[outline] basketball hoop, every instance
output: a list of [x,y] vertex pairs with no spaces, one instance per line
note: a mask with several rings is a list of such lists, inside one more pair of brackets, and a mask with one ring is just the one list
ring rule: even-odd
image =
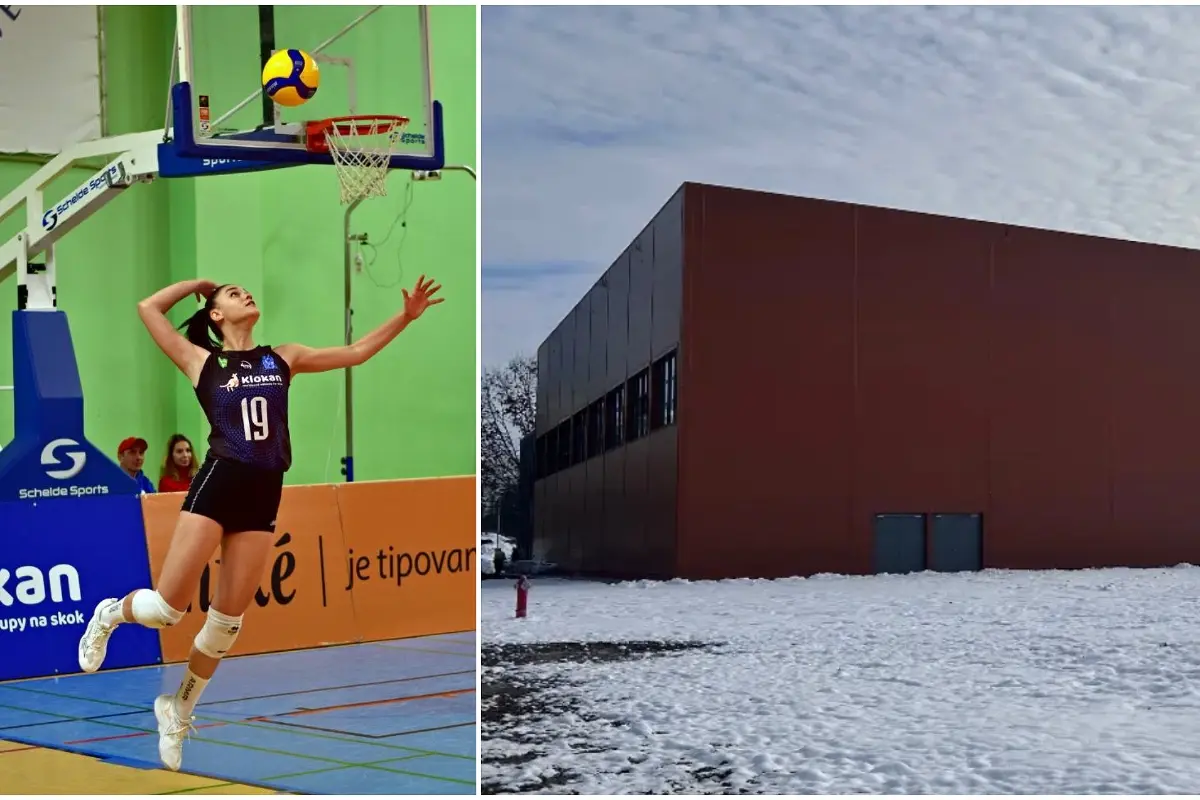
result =
[[310,152],[331,154],[339,180],[341,203],[347,204],[370,197],[386,196],[386,180],[390,159],[409,119],[403,116],[381,115],[356,115],[325,119],[306,123],[306,149]]

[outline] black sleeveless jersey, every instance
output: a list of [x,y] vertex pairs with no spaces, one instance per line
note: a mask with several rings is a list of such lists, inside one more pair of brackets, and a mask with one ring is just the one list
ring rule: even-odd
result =
[[288,425],[288,395],[291,375],[287,362],[268,346],[261,346],[247,351],[221,351],[212,354],[205,362],[195,391],[211,427],[208,441],[210,454],[266,470],[286,472],[291,463],[290,435]]

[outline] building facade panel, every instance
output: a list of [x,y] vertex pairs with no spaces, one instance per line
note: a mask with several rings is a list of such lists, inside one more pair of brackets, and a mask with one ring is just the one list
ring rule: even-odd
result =
[[587,394],[590,398],[589,403],[604,396],[609,388],[609,373],[607,360],[609,292],[599,284],[591,290],[590,314],[591,318]]
[[550,428],[549,395],[550,368],[549,355],[549,338],[539,345],[536,356],[537,362],[537,380],[535,418],[535,433],[539,438]]
[[1058,562],[1065,567],[1077,566],[1088,541],[1108,538],[1111,531],[1111,340],[1110,310],[1113,270],[1102,259],[1107,242],[1040,231],[1007,228],[998,237],[990,298],[991,336],[988,391],[979,396],[990,408],[989,462],[991,503],[984,520],[984,563],[990,567],[1039,568]]
[[650,224],[635,240],[630,248],[629,333],[627,356],[627,370],[631,375],[650,363],[652,355],[651,341],[652,331],[653,282],[655,266],[654,250],[655,224]]
[[556,420],[568,421],[576,409],[574,401],[575,345],[577,307],[571,310],[559,326],[559,358],[557,370],[558,403]]
[[594,287],[581,300],[573,313],[574,331],[573,369],[570,380],[572,414],[586,407],[590,400],[591,325],[592,321],[591,305],[598,291]]
[[683,239],[683,202],[684,192],[680,191],[673,196],[656,219],[653,227],[654,235],[652,306],[651,356],[656,360],[679,345],[680,338],[680,327],[682,303]]
[[630,259],[628,250],[617,259],[606,274],[606,288],[608,297],[607,358],[607,385],[615,386],[627,378],[628,358],[629,328]]
[[[1112,393],[1113,423],[1111,427],[1113,541],[1092,542],[1088,547],[1107,563],[1128,563],[1133,566],[1200,562],[1200,493],[1196,489],[1200,474],[1200,334],[1195,323],[1200,296],[1200,254],[1183,250],[1161,250],[1153,275],[1130,269],[1121,270],[1113,293],[1110,384]],[[1139,245],[1122,247],[1122,259],[1137,263]],[[1121,542],[1136,542],[1136,549],[1121,552]]]
[[854,529],[866,536],[876,514],[919,512],[983,512],[988,502],[988,404],[982,401],[988,382],[988,294],[995,227],[987,224],[864,207],[856,208],[855,296],[856,318],[854,369],[856,394],[853,458],[856,466]]
[[851,536],[853,462],[850,444],[853,439],[854,207],[688,184],[685,197],[683,313],[679,374],[678,570],[682,576],[698,578],[745,574],[780,576],[796,573],[798,563],[817,571],[854,571],[867,559],[867,543]]

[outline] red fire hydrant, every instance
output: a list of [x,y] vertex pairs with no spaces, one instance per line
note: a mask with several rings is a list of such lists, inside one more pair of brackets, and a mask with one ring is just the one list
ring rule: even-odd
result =
[[516,618],[525,618],[527,614],[527,606],[530,584],[527,576],[522,575],[518,580],[516,584]]

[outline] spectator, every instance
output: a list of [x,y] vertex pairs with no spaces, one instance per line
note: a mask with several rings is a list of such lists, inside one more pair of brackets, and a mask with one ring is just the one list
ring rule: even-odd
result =
[[118,449],[118,462],[121,467],[138,485],[141,494],[155,493],[154,485],[145,475],[142,469],[144,464],[147,441],[138,437],[129,437],[121,442]]
[[158,488],[158,492],[187,492],[198,469],[198,465],[194,457],[192,443],[185,435],[178,433],[170,437],[167,446],[166,456],[162,468]]

